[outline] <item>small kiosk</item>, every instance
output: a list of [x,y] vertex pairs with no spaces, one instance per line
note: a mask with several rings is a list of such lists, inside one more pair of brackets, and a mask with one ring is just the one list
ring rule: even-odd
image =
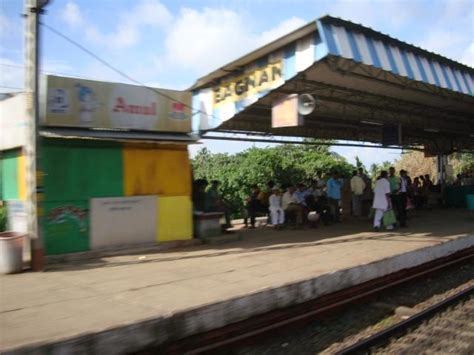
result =
[[[189,92],[147,88],[130,85],[51,76],[46,76],[41,92],[45,94],[40,100],[41,120],[40,132],[38,188],[40,192],[39,210],[45,255],[71,253],[130,245],[139,245],[190,240],[192,235],[191,168],[187,145],[196,141],[191,135],[191,96]],[[2,160],[2,199],[18,212],[11,219],[12,228],[24,227],[22,221],[25,197],[23,135],[22,123],[25,101],[24,96],[20,94],[2,101],[2,127],[9,139],[1,142]]]

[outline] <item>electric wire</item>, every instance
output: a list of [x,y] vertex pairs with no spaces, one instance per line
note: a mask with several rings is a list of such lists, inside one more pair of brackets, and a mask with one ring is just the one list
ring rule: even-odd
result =
[[113,71],[130,81],[136,84],[154,92],[159,95],[168,99],[172,101],[177,102],[183,105],[191,110],[191,113],[202,113],[202,110],[193,110],[192,106],[191,106],[168,95],[164,93],[137,80],[121,70],[116,67],[78,42],[70,38],[62,33],[58,30],[40,21],[39,24],[58,36],[77,47]]

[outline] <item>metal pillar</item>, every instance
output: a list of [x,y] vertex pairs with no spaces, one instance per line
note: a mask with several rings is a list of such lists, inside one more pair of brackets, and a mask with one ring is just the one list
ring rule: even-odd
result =
[[448,159],[447,155],[442,154],[438,154],[437,157],[437,171],[438,183],[442,186],[446,184],[447,177],[446,168],[446,167],[448,163]]

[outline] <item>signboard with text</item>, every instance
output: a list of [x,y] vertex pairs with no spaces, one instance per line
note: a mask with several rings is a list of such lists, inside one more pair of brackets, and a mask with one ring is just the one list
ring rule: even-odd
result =
[[214,106],[218,107],[227,103],[233,103],[255,95],[261,92],[282,84],[283,80],[282,65],[282,61],[278,60],[273,63],[267,63],[266,65],[254,67],[242,75],[223,81],[220,85],[213,88],[214,98]]
[[150,243],[156,241],[157,229],[157,196],[134,196],[130,197],[96,198],[90,199],[91,229],[91,239],[90,241],[91,249],[128,244]]
[[45,101],[41,107],[41,121],[43,125],[54,126],[97,128],[113,128],[170,132],[189,132],[191,128],[191,92],[160,89],[155,89],[125,84],[78,79],[54,76],[46,76],[46,94]]

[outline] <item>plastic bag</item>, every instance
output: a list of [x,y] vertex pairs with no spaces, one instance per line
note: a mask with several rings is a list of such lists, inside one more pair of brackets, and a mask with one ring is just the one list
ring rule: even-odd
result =
[[386,211],[383,216],[383,223],[385,226],[389,226],[397,223],[397,221],[395,213],[393,209],[390,209]]

